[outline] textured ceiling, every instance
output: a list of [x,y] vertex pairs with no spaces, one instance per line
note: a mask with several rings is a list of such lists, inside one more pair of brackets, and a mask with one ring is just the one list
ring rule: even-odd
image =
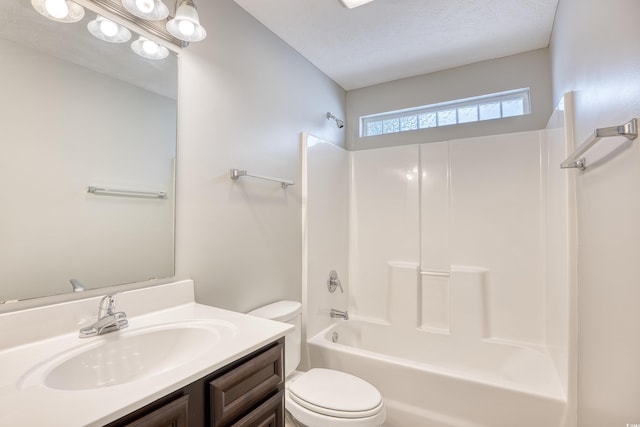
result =
[[548,46],[558,0],[377,0],[354,9],[347,9],[337,0],[235,0],[238,4],[344,88],[348,90],[524,52]]

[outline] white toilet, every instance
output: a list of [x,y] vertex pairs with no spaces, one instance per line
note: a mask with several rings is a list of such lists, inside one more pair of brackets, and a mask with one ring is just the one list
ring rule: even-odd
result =
[[295,371],[300,362],[301,354],[301,303],[292,301],[280,301],[249,312],[248,314],[291,324],[296,328],[285,337],[285,408],[298,424],[308,427],[380,427],[386,419],[385,407],[380,392],[372,385],[358,377],[336,370],[314,368],[306,372]]

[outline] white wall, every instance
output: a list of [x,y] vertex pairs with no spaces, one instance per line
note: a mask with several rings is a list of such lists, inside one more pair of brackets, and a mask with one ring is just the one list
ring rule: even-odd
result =
[[[191,45],[180,54],[177,192],[176,266],[178,278],[194,278],[198,302],[243,311],[280,299],[300,300],[302,275],[300,133],[305,131],[344,147],[344,133],[325,117],[327,110],[344,117],[345,93],[341,88],[249,15],[231,0],[198,2],[200,18],[208,30],[208,39]],[[229,168],[247,169],[251,172],[295,180],[297,184],[284,190],[276,183],[247,178],[234,182],[229,177]]]
[[[640,422],[640,335],[637,328],[640,323],[640,270],[637,265],[640,252],[640,196],[637,191],[640,180],[640,144],[625,144],[618,138],[608,138],[586,155],[588,168],[583,172],[572,170],[566,173],[576,174],[579,235],[578,327],[579,331],[578,366],[578,423],[579,427],[622,426]],[[632,118],[640,116],[640,56],[635,54],[640,36],[640,3],[634,0],[561,0],[551,43],[554,95],[556,101],[567,91],[575,91],[575,126],[576,144],[584,141],[595,128],[622,124]]]
[[[408,78],[350,91],[347,94],[347,125],[348,130],[347,145],[350,150],[356,150],[388,146],[442,141],[479,136],[543,129],[552,111],[550,62],[548,49],[541,49],[521,54],[473,64],[439,72]],[[358,122],[361,116],[461,99],[525,87],[530,87],[532,114],[525,116],[405,132],[397,134],[360,138]]]
[[[65,61],[0,39],[0,80],[5,82],[0,108],[2,127],[0,174],[3,207],[0,211],[0,258],[2,262],[2,299],[21,299],[71,292],[70,278],[77,278],[91,288],[173,275],[173,174],[175,154],[175,101]],[[168,192],[168,199],[144,199],[125,197],[94,196],[86,192],[88,184]]]

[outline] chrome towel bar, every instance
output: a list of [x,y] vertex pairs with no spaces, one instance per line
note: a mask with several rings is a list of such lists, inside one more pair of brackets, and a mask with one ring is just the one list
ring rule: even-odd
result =
[[637,138],[638,134],[638,126],[637,119],[634,119],[622,125],[596,129],[592,136],[577,148],[575,152],[560,165],[561,168],[577,168],[583,171],[586,167],[586,163],[583,154],[587,151],[602,138],[618,136],[624,136],[630,140]]
[[271,181],[278,182],[281,184],[282,188],[286,188],[291,185],[295,185],[294,181],[278,178],[267,176],[257,175],[248,173],[246,170],[230,169],[230,178],[236,181],[239,177],[244,176],[256,178]]
[[130,197],[153,198],[165,199],[167,196],[166,192],[158,191],[151,191],[133,190],[113,188],[102,187],[92,186],[88,186],[87,192],[92,194],[99,195],[123,196]]

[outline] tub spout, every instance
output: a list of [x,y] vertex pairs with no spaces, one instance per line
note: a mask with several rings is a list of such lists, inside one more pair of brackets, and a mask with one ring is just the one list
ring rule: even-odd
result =
[[330,316],[332,318],[341,318],[345,320],[349,320],[349,316],[347,310],[343,311],[335,309],[331,309]]

